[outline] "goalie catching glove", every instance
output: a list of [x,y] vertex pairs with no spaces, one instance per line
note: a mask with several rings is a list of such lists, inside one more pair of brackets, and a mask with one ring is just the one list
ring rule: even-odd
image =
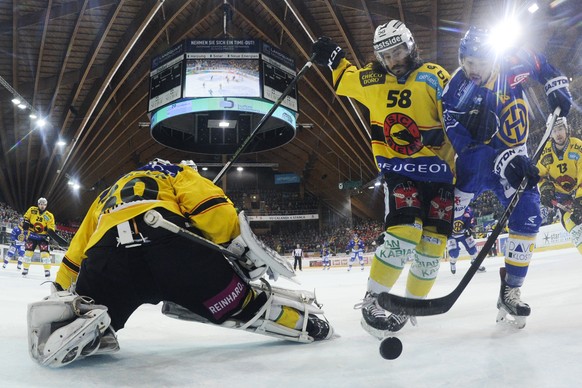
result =
[[287,278],[293,280],[295,273],[291,265],[275,251],[267,246],[261,241],[257,237],[252,231],[243,210],[238,214],[241,234],[233,240],[227,248],[228,250],[241,258],[238,264],[248,276],[249,280],[255,280],[267,273],[270,279],[277,280],[279,275]]

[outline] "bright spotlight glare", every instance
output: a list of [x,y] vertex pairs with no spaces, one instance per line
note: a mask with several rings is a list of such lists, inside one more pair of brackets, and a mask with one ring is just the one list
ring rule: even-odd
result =
[[37,125],[42,128],[43,127],[46,125],[46,121],[44,119],[41,119],[37,120]]
[[218,127],[225,128],[230,126],[228,125],[230,125],[228,121],[220,121],[218,125],[220,126]]
[[496,52],[500,54],[504,52],[508,49],[515,46],[521,36],[521,28],[519,24],[514,20],[507,20],[502,22],[496,26],[491,30],[490,37],[490,42],[489,42]]
[[80,184],[76,183],[74,183],[72,187],[74,190],[79,190],[81,188]]
[[237,167],[237,171],[240,171],[238,172],[243,171],[243,167]]
[[26,105],[22,103],[21,103],[17,105],[19,109],[23,110],[24,109],[26,108]]
[[32,113],[28,116],[32,119],[36,119],[37,118],[36,114]]
[[20,99],[16,98],[14,98],[11,100],[13,104],[18,105],[21,103]]
[[537,3],[535,3],[531,5],[528,9],[529,12],[533,14],[534,13],[539,10],[539,5],[538,7]]
[[62,140],[58,140],[56,144],[57,146],[62,147],[66,145],[66,142]]

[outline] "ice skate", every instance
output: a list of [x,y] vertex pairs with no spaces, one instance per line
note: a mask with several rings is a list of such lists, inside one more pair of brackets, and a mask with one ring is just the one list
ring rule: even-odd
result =
[[367,293],[362,303],[357,305],[353,308],[361,308],[362,312],[361,327],[373,336],[377,338],[382,339],[394,332],[396,332],[402,329],[410,319],[413,325],[415,325],[416,321],[414,317],[403,315],[392,314],[380,307],[377,303],[377,297],[375,294]]
[[498,323],[504,323],[513,325],[519,329],[525,328],[526,323],[526,319],[530,314],[531,310],[529,305],[520,300],[520,287],[511,287],[506,284],[505,279],[505,268],[500,268],[501,283],[500,294],[497,303],[497,307],[499,310],[496,321]]
[[45,278],[49,278],[50,276],[51,275],[49,270],[45,270],[44,273],[45,271]]
[[450,262],[450,270],[452,274],[455,274],[456,272],[456,262]]
[[24,278],[25,277],[28,275],[29,270],[26,268],[24,268],[21,274]]

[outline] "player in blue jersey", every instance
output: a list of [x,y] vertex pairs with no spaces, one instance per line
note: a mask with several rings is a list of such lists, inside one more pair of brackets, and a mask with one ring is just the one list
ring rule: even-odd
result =
[[[450,270],[454,275],[456,272],[456,263],[460,253],[460,245],[463,245],[471,257],[471,263],[476,259],[478,251],[477,250],[476,243],[473,237],[473,230],[476,224],[476,222],[471,207],[467,206],[463,214],[459,219],[455,219],[453,226],[453,232],[447,242],[447,249],[450,261]],[[485,273],[486,269],[484,266],[480,266],[478,270]]]
[[571,105],[571,96],[568,89],[568,79],[550,64],[543,55],[520,48],[513,51],[497,54],[488,30],[471,27],[461,41],[459,51],[460,68],[455,71],[443,94],[443,117],[447,134],[458,156],[456,162],[457,179],[455,193],[455,216],[460,217],[471,200],[487,190],[492,190],[503,205],[507,206],[524,176],[529,178],[528,185],[509,220],[509,234],[504,268],[500,269],[501,287],[497,305],[499,309],[498,321],[510,321],[520,328],[525,327],[525,319],[530,313],[530,306],[521,300],[520,289],[526,276],[541,221],[540,210],[540,198],[536,185],[539,180],[538,170],[528,156],[526,142],[528,136],[529,118],[524,92],[524,83],[529,77],[544,85],[551,111],[560,106],[562,116],[567,115]]
[[329,243],[326,242],[322,244],[322,247],[320,252],[320,256],[322,259],[322,263],[324,271],[325,269],[329,270],[331,265],[331,259],[330,261],[331,253],[329,246]]
[[20,217],[19,224],[14,227],[11,232],[11,244],[4,259],[3,268],[6,268],[10,261],[16,256],[17,260],[17,269],[21,271],[22,265],[22,260],[24,256],[25,252],[25,242],[27,238],[27,233],[23,229],[23,225],[24,219]]
[[348,271],[350,271],[355,260],[358,259],[361,266],[361,269],[363,272],[364,268],[363,254],[365,246],[364,242],[360,239],[356,233],[348,244],[346,249],[346,253],[350,255],[348,262]]

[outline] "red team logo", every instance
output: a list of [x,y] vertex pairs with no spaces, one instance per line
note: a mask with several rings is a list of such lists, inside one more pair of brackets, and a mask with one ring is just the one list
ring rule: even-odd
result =
[[431,205],[429,209],[428,217],[432,219],[443,220],[448,222],[451,221],[453,213],[453,201],[451,197],[450,198],[450,193],[446,193],[443,196],[443,192],[441,189],[441,195],[433,198],[431,201]]
[[393,195],[395,199],[395,203],[396,209],[399,209],[407,207],[413,207],[420,208],[421,204],[418,198],[419,193],[416,188],[408,183],[403,183],[396,185],[393,191]]
[[392,113],[385,118],[384,125],[384,135],[388,146],[396,152],[406,155],[412,155],[419,151],[423,146],[419,129],[416,123],[407,115],[400,113]]

